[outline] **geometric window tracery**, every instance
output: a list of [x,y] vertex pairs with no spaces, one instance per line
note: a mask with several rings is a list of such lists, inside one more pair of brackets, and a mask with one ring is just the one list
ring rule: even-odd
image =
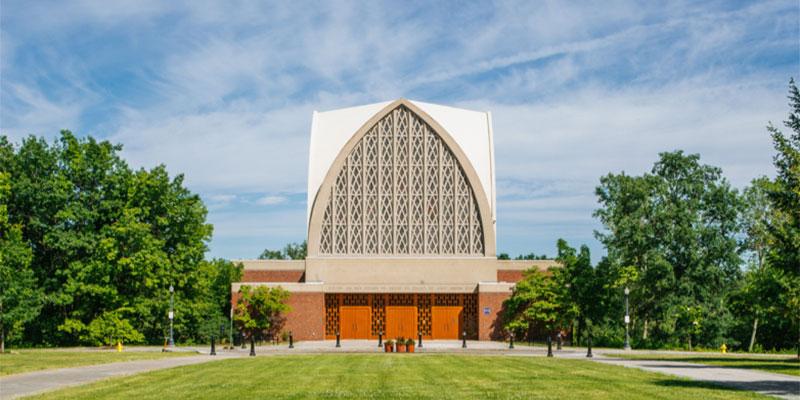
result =
[[475,195],[462,168],[450,149],[433,129],[407,107],[400,105],[375,124],[352,149],[335,179],[323,216],[320,239],[320,254],[328,255],[483,255],[485,251],[483,229]]

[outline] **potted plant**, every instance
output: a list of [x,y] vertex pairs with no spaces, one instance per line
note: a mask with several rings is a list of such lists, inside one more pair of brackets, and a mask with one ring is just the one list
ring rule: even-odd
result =
[[406,346],[407,352],[412,353],[414,352],[415,346],[415,341],[412,339],[410,338],[406,340]]
[[396,352],[401,353],[406,352],[406,343],[404,337],[400,337],[396,339]]
[[385,352],[391,353],[392,351],[393,353],[394,342],[391,340],[386,340],[388,341],[384,342],[384,346]]

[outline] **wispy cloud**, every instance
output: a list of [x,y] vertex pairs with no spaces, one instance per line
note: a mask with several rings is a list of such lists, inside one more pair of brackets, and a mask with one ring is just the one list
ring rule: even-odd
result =
[[493,111],[498,189],[498,249],[513,252],[550,252],[558,236],[600,247],[592,238],[593,189],[600,175],[613,171],[638,173],[649,169],[659,152],[678,148],[701,153],[705,162],[721,166],[734,184],[741,186],[757,175],[770,173],[771,149],[762,126],[784,119],[786,80],[798,71],[797,37],[800,6],[792,1],[645,4],[625,1],[577,4],[519,1],[485,4],[406,2],[401,7],[391,3],[337,1],[318,4],[239,2],[234,5],[200,1],[122,1],[111,7],[105,1],[25,2],[3,4],[0,52],[0,130],[15,139],[28,132],[53,136],[62,127],[124,143],[124,155],[132,165],[150,167],[164,162],[172,173],[185,173],[187,184],[209,203],[211,221],[217,225],[211,254],[230,257],[255,256],[265,246],[300,240],[305,233],[304,205],[294,200],[305,192],[310,112],[402,97]]

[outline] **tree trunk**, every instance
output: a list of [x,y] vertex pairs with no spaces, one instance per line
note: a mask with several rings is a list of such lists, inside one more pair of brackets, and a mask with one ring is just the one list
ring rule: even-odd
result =
[[692,351],[692,337],[690,333],[688,336],[688,347],[689,351]]
[[752,352],[754,346],[757,333],[758,323],[758,318],[757,316],[754,320],[753,325],[751,337],[749,345],[748,352]]
[[643,340],[647,340],[648,336],[648,319],[645,318],[643,324],[643,331],[642,338]]

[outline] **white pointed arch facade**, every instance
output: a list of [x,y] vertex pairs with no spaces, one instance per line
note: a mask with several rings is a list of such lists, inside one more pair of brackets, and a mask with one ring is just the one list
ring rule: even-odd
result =
[[383,257],[424,256],[495,257],[495,235],[492,204],[472,164],[456,141],[437,121],[410,101],[401,99],[384,106],[355,132],[341,149],[325,175],[309,208],[308,248],[310,257]]

